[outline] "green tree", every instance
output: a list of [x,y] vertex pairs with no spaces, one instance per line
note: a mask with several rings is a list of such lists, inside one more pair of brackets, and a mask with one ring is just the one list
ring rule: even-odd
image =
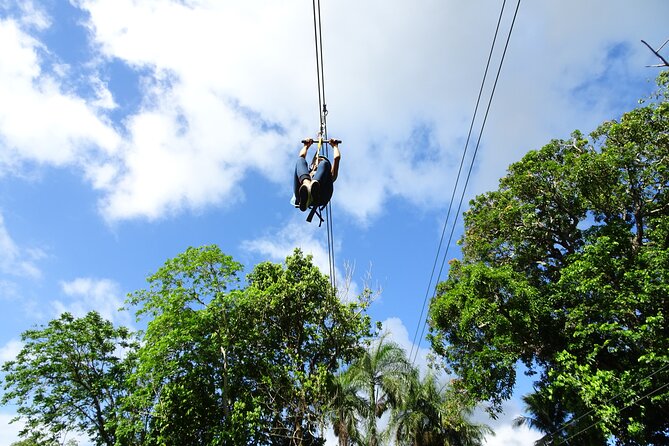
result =
[[[132,377],[133,394],[125,400],[126,416],[121,431],[124,444],[210,444],[219,436],[230,442],[235,435],[251,436],[255,425],[253,406],[246,410],[249,401],[239,394],[231,378],[230,361],[234,322],[228,320],[233,300],[228,298],[228,287],[237,284],[240,265],[214,247],[199,249],[189,248],[186,252],[172,259],[147,279],[151,288],[133,293],[128,298],[129,305],[138,305],[137,316],[147,318],[147,325],[138,354],[138,367]],[[248,428],[238,432],[231,428],[232,418],[227,416],[237,402],[237,419],[248,421]]]
[[[53,442],[39,443],[32,439],[27,439],[12,443],[10,446],[61,446],[61,443],[57,442]],[[63,446],[78,446],[78,442],[73,439],[69,439],[71,440],[66,441]]]
[[428,372],[421,380],[418,376],[416,369],[402,399],[402,404],[392,410],[390,425],[391,430],[394,434],[395,444],[399,446],[481,446],[485,435],[493,433],[487,426],[476,424],[469,421],[470,409],[466,406],[467,402],[445,384],[440,384],[436,375],[432,372]]
[[369,406],[363,397],[359,396],[359,388],[353,380],[353,375],[350,371],[346,370],[336,376],[333,383],[333,395],[329,416],[335,436],[338,436],[339,446],[348,446],[354,444],[362,444],[362,439],[359,427],[362,420],[367,418],[369,410]]
[[264,396],[269,397],[275,402],[266,406],[266,411],[272,414],[273,438],[289,437],[292,444],[314,444],[320,441],[317,434],[330,405],[332,382],[341,365],[349,363],[363,352],[361,341],[371,335],[369,317],[364,314],[366,299],[348,303],[341,302],[331,288],[329,279],[313,265],[311,256],[305,256],[297,249],[282,265],[267,262],[259,264],[248,277],[249,286],[245,293],[249,298],[248,312],[254,311],[249,330],[253,344],[258,346],[253,353],[263,360],[252,362],[254,370],[262,373],[258,376],[259,386]]
[[4,374],[4,393],[1,400],[3,405],[12,402],[17,405],[17,419],[25,421],[25,426],[20,432],[21,436],[40,444],[56,443],[69,432],[77,430],[87,433],[95,444],[113,446],[116,441],[115,430],[121,416],[119,402],[126,394],[125,380],[132,367],[132,354],[123,357],[120,349],[135,349],[131,333],[125,327],[115,328],[111,322],[104,320],[97,312],[91,312],[80,319],[67,313],[39,328],[28,330],[22,334],[23,347],[15,360],[6,362],[2,367]]
[[358,356],[361,350],[360,339],[369,336],[369,318],[364,313],[364,303],[342,303],[330,287],[328,279],[313,264],[310,256],[305,256],[298,250],[282,264],[260,263],[247,277],[247,282],[243,287],[237,277],[242,267],[214,246],[191,248],[173,259],[148,278],[149,288],[131,294],[129,304],[138,306],[138,317],[148,316],[149,320],[138,358],[138,368],[132,378],[137,390],[126,402],[129,413],[133,413],[124,427],[126,439],[145,444],[177,445],[240,444],[314,445],[322,442],[317,433],[328,405],[332,380],[341,363]]
[[387,411],[394,407],[399,406],[412,377],[413,370],[404,350],[394,342],[387,340],[385,334],[378,339],[358,358],[351,365],[347,373],[351,374],[351,380],[367,401],[366,418],[363,423],[364,427],[363,444],[371,446],[379,446],[382,436],[377,425],[378,419]]
[[[567,397],[556,393],[552,394],[544,387],[522,397],[526,410],[530,415],[522,415],[515,418],[513,423],[514,427],[526,426],[546,434],[536,441],[534,446],[545,446],[559,444],[567,445],[572,444],[606,444],[606,440],[599,429],[588,429],[595,421],[588,415],[570,419],[571,414],[563,402]],[[574,442],[569,442],[569,437],[575,437]]]
[[[461,378],[461,389],[474,400],[489,401],[494,412],[513,391],[517,363],[522,362],[533,373],[538,373],[537,386],[557,395],[570,395],[560,402],[571,418],[592,417],[592,429],[599,430],[602,438],[611,436],[620,444],[664,444],[668,441],[669,379],[669,173],[669,103],[667,99],[668,74],[660,76],[658,93],[649,103],[599,127],[589,140],[576,131],[569,140],[555,140],[512,165],[497,190],[476,197],[465,215],[462,261],[452,260],[448,280],[439,285],[438,294],[430,306],[431,337],[433,348]],[[579,443],[581,432],[568,440]]]

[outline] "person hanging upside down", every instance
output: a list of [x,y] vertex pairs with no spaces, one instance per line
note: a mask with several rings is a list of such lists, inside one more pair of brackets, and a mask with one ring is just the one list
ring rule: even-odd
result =
[[300,208],[301,211],[305,211],[310,206],[315,207],[327,205],[333,194],[333,184],[336,180],[338,175],[339,164],[341,156],[338,147],[340,141],[333,139],[329,139],[329,144],[332,146],[334,155],[332,165],[326,157],[320,156],[315,156],[311,168],[307,165],[306,156],[309,148],[315,142],[310,138],[303,141],[304,145],[300,151],[295,170],[294,183],[295,206]]

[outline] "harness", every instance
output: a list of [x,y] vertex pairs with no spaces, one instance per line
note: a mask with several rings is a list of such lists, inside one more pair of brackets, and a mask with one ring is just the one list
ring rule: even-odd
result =
[[322,212],[326,207],[326,205],[318,206],[311,205],[310,210],[306,220],[308,222],[312,222],[314,215],[318,216],[319,220],[319,229],[325,220],[322,216]]

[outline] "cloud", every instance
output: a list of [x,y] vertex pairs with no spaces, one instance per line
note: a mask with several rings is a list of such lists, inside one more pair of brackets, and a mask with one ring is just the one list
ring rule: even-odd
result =
[[[137,79],[137,107],[112,125],[107,116],[125,92],[110,90],[98,75],[89,77],[90,98],[67,91],[64,80],[44,56],[50,50],[28,31],[45,28],[51,21],[36,7],[25,7],[21,19],[0,20],[0,73],[0,143],[8,148],[0,156],[0,169],[13,171],[26,160],[56,166],[77,166],[100,195],[99,210],[109,222],[140,218],[152,220],[212,206],[234,206],[244,199],[239,184],[249,175],[262,175],[278,184],[290,169],[296,142],[318,129],[311,7],[300,2],[195,0],[191,1],[76,0],[90,34],[90,60],[102,70],[110,63],[124,65]],[[343,0],[322,5],[329,134],[342,139],[342,165],[336,191],[337,206],[361,223],[381,216],[389,199],[405,200],[420,208],[440,209],[448,204],[496,20],[498,9],[454,1],[421,3],[400,0],[381,10],[371,3]],[[626,0],[581,2],[571,1],[522,4],[478,157],[470,194],[493,187],[507,165],[529,150],[580,127],[587,132],[631,103],[625,92],[652,75],[644,66],[653,59],[638,40],[661,41],[668,4],[662,0],[649,1],[643,8],[630,7]],[[503,19],[500,42],[510,26],[511,7]],[[69,67],[73,75],[82,67]]]
[[294,218],[275,233],[270,233],[255,240],[242,241],[242,248],[248,251],[257,253],[267,257],[273,261],[283,261],[288,256],[292,254],[295,248],[299,248],[306,254],[312,255],[314,263],[324,274],[329,274],[329,258],[327,248],[326,232],[322,228],[318,228],[317,225],[308,225],[302,224],[301,218],[299,222]]
[[413,342],[409,336],[409,332],[402,321],[399,317],[391,317],[382,322],[382,333],[387,332],[388,334],[388,339],[395,342],[406,351],[407,356],[411,354],[411,359],[415,365],[419,368],[422,374],[426,373],[428,369],[428,357],[430,350],[425,348],[421,348]]
[[[179,209],[219,203],[235,195],[235,186],[250,168],[273,178],[273,160],[285,158],[287,146],[314,125],[315,86],[311,70],[297,68],[313,66],[309,9],[296,2],[256,2],[251,5],[217,1],[173,2],[165,0],[146,3],[111,0],[86,0],[78,3],[91,14],[89,25],[104,54],[153,71],[155,77],[168,76],[170,81],[159,86],[161,101],[147,103],[145,109],[130,119],[130,136],[120,181],[108,187],[103,209],[111,218],[154,217]],[[480,76],[479,72],[491,38],[497,11],[451,2],[432,2],[416,9],[414,2],[397,2],[385,10],[357,2],[344,1],[331,4],[323,10],[331,132],[343,138],[342,174],[337,191],[344,210],[361,220],[381,214],[385,201],[394,196],[421,206],[443,206],[449,195],[436,192],[450,189]],[[593,125],[606,114],[616,90],[603,88],[586,98],[570,94],[588,79],[601,77],[611,66],[607,51],[616,43],[632,41],[649,20],[661,24],[653,10],[667,6],[658,1],[646,8],[630,8],[624,1],[590,4],[584,14],[580,3],[573,1],[552,5],[523,5],[495,104],[496,117],[489,122],[479,168],[485,185],[502,174],[501,168],[527,150],[570,131],[575,125]],[[626,67],[640,61],[641,47],[630,50]],[[150,134],[154,140],[151,148],[147,148],[144,134]],[[594,23],[588,18],[603,14],[607,19]],[[503,25],[508,29],[511,16],[508,12]],[[242,104],[246,114],[233,105]]]
[[490,435],[486,437],[484,444],[488,446],[533,446],[535,441],[544,435],[525,426],[517,427],[513,427],[513,420],[522,414],[520,406],[520,402],[517,398],[513,398],[503,403],[502,411],[495,420],[491,418],[481,405],[474,411],[473,418],[474,422],[488,425],[494,431],[495,435]]
[[[12,419],[16,417],[17,413],[4,412],[0,412],[0,444],[5,445],[10,445],[21,440],[19,433],[23,428],[25,424],[24,422],[20,420],[10,423]],[[63,440],[65,442],[66,440],[73,439],[81,446],[93,446],[93,444],[88,437],[84,434],[76,432],[69,432]]]
[[105,319],[118,323],[127,324],[131,321],[128,313],[119,311],[123,304],[123,295],[120,290],[120,286],[114,281],[107,279],[78,278],[69,282],[61,282],[61,287],[64,294],[68,297],[68,301],[57,300],[53,301],[52,305],[56,313],[60,314],[64,312],[69,312],[77,317],[83,317],[87,313],[91,311],[97,311]]
[[18,299],[20,295],[19,286],[16,282],[8,280],[0,280],[0,300],[4,300],[11,301]]
[[[0,214],[0,273],[16,276],[26,277],[35,279],[41,277],[41,270],[36,266],[35,262],[45,256],[42,250],[36,249],[24,249],[19,247],[14,241],[5,227],[3,215]],[[8,298],[16,295],[16,288],[13,283],[8,282],[9,287],[1,294]]]
[[23,427],[23,423],[20,421],[15,422],[10,424],[10,421],[17,415],[14,413],[4,412],[0,412],[0,444],[9,445],[19,440],[19,432]]
[[[57,166],[74,165],[86,165],[90,157],[100,152],[110,154],[116,149],[119,143],[119,137],[108,122],[97,115],[93,106],[77,95],[64,90],[63,83],[56,73],[47,71],[49,65],[43,56],[48,50],[44,45],[27,33],[20,21],[10,18],[0,20],[0,147],[0,175],[8,173],[18,174],[23,163],[32,162]],[[39,26],[48,26],[46,22]]]
[[20,351],[24,344],[21,341],[13,339],[6,343],[4,346],[0,347],[0,364],[5,362],[14,360]]
[[[248,172],[258,172],[276,181],[282,180],[284,171],[276,166],[288,167],[288,154],[304,132],[286,135],[286,128],[293,120],[294,107],[300,107],[299,94],[280,82],[284,69],[278,49],[291,35],[281,31],[286,25],[281,19],[290,19],[291,6],[265,4],[266,8],[225,2],[196,2],[187,4],[180,2],[82,1],[78,4],[91,14],[89,26],[103,55],[148,72],[142,83],[143,102],[139,111],[126,119],[126,137],[117,165],[107,164],[99,171],[107,177],[101,180],[96,172],[91,172],[93,182],[105,195],[100,204],[102,213],[111,221],[140,217],[154,219],[186,210],[221,204],[232,205],[240,200],[239,183]],[[282,91],[284,106],[269,107],[265,95],[276,89]],[[258,29],[276,34],[271,46],[258,38]],[[297,71],[293,77],[305,77]]]
[[533,446],[535,441],[542,437],[542,434],[536,432],[525,427],[515,428],[510,425],[501,425],[495,431],[495,435],[486,437],[483,444],[487,446]]
[[[254,240],[246,240],[241,243],[241,247],[246,251],[259,254],[269,260],[277,262],[283,262],[287,256],[291,255],[295,248],[299,248],[306,254],[313,255],[313,262],[323,274],[330,275],[328,250],[325,226],[320,228],[314,224],[304,224],[301,213],[299,217],[294,217],[285,225],[275,232],[269,232],[265,235]],[[352,278],[353,272],[347,268],[342,272],[341,268],[335,267],[335,276],[340,298],[345,299],[354,298],[360,294],[360,287]],[[335,242],[333,248],[336,254],[340,249],[339,243]]]

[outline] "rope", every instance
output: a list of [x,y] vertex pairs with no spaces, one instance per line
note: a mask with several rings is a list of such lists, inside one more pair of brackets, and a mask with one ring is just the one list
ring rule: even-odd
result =
[[[320,23],[319,19],[317,23],[317,11],[316,0],[312,0],[313,9],[314,25],[314,36],[316,56],[316,67],[318,90],[318,102],[320,130],[323,126],[323,119],[321,110],[323,102],[321,84],[322,86],[321,77],[321,72],[319,60],[321,60],[319,55],[320,51],[319,35]],[[320,0],[318,0],[318,16],[320,19]]]
[[[495,79],[477,141],[475,148],[469,167],[466,179],[461,194],[459,202],[449,236],[449,237],[442,260],[436,282],[438,284],[440,280],[453,236],[457,217],[460,213],[465,194],[471,175],[473,167],[478,151],[491,106],[507,51],[510,40],[514,27],[521,0],[518,0],[498,68]],[[418,339],[418,344],[413,355],[412,364],[414,364],[418,354],[420,341],[424,335],[427,319],[421,323],[420,320],[424,311],[427,299],[425,299],[423,305],[423,310],[419,319],[419,326],[422,326],[420,337]],[[502,16],[504,9],[505,0],[500,13],[500,21]],[[493,40],[490,54],[491,56],[494,47],[495,41]],[[473,124],[478,106],[478,100],[472,123]],[[434,291],[432,298],[436,297],[436,284]],[[485,74],[481,89],[482,91],[485,80]],[[449,215],[451,209],[452,201],[449,207]],[[454,190],[454,195],[457,187],[457,181]],[[467,143],[470,141],[468,135]],[[464,149],[466,153],[467,144]],[[457,175],[459,179],[460,171]],[[496,30],[495,37],[498,35]],[[448,216],[445,224],[445,226],[448,220]],[[428,288],[430,290],[431,282]],[[414,338],[414,343],[416,342],[416,338]]]
[[[312,0],[314,23],[314,33],[316,69],[317,70],[319,121],[320,125],[319,130],[319,147],[318,151],[320,151],[321,139],[327,140],[327,108],[325,100],[325,88],[322,37],[322,26],[320,0]],[[333,226],[331,201],[329,201],[325,208],[326,214],[325,218],[326,222],[327,235],[328,257],[330,276],[330,283],[334,294],[336,287]],[[325,151],[325,157],[329,157],[328,149],[326,144]],[[316,157],[320,154],[317,152]]]

